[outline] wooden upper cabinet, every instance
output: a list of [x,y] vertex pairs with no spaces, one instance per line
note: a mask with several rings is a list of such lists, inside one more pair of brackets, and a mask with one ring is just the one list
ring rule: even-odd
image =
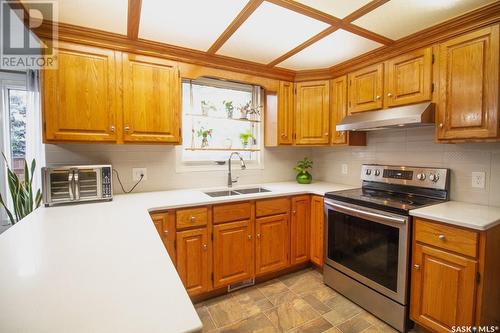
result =
[[130,54],[123,54],[123,89],[124,103],[123,126],[124,134],[123,138],[125,142],[173,143],[179,143],[181,139],[180,81],[179,70],[168,61],[160,59]]
[[387,61],[385,65],[384,103],[386,107],[390,107],[427,101],[432,100],[432,47],[411,52]]
[[116,129],[116,120],[118,108],[117,87],[117,64],[115,51],[95,47],[59,42],[58,51],[58,69],[47,69],[42,71],[42,92],[44,131],[44,142],[70,141],[77,142],[116,142],[117,138]]
[[213,240],[214,276],[214,287],[217,288],[252,277],[254,273],[254,256],[253,223],[249,220],[214,225],[213,229],[214,241]]
[[330,111],[329,92],[329,80],[323,81],[301,82],[296,84],[296,113],[295,122],[296,138],[295,143],[308,145],[325,144],[329,144],[329,115]]
[[277,271],[286,268],[289,263],[289,254],[290,250],[289,241],[289,215],[288,214],[282,214],[259,218],[256,221],[256,255],[255,259],[256,273],[257,275]]
[[366,132],[360,132],[336,131],[337,124],[341,122],[344,117],[347,116],[347,76],[343,76],[330,81],[331,93],[330,92],[331,109],[331,123],[330,127],[331,137],[330,143],[333,145],[346,145],[361,146],[366,145]]
[[311,196],[311,207],[310,230],[310,258],[313,263],[321,268],[323,266],[324,258],[324,212],[323,197],[319,196]]
[[294,84],[291,82],[280,81],[278,95],[278,113],[277,124],[278,136],[277,140],[279,145],[288,145],[293,144],[294,115]]
[[474,311],[476,299],[476,283],[477,261],[420,244],[416,244],[414,248],[411,288],[411,319],[435,332],[444,333],[449,333],[454,326],[474,326]]
[[349,85],[348,92],[348,98],[349,102],[348,107],[348,112],[351,113],[374,110],[383,108],[383,100],[382,96],[383,92],[383,71],[384,65],[382,63],[370,66],[348,74]]
[[309,261],[310,255],[310,195],[300,195],[292,198],[292,213],[290,229],[291,245],[291,265]]
[[206,292],[211,289],[209,258],[212,258],[209,254],[209,240],[208,233],[206,228],[189,230],[177,232],[176,236],[177,250],[177,270],[182,281],[187,291],[192,296]]
[[439,88],[438,121],[437,138],[442,140],[497,138],[498,134],[499,121],[498,117],[499,83],[499,26],[495,25],[463,35],[440,44],[439,49]]

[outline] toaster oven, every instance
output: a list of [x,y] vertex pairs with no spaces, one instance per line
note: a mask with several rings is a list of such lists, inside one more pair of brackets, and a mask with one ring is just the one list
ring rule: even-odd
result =
[[46,167],[42,169],[43,186],[43,199],[45,206],[50,206],[59,204],[84,202],[93,201],[107,201],[112,200],[112,169],[111,165],[85,165],[81,166]]

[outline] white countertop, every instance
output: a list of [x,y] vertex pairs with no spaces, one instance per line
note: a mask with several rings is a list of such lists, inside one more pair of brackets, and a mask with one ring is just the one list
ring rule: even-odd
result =
[[148,211],[173,208],[305,193],[322,195],[328,191],[348,189],[353,186],[317,182],[309,185],[301,185],[294,182],[262,184],[273,192],[218,198],[211,198],[198,190],[183,190],[117,195],[112,202],[106,202],[46,208],[39,209],[0,235],[0,333],[26,332],[31,333],[126,332],[193,332],[201,329],[201,322],[163,245],[149,216]]
[[444,203],[421,208],[410,211],[410,215],[418,217],[455,225],[478,230],[486,230],[500,224],[500,208],[454,201],[449,201]]

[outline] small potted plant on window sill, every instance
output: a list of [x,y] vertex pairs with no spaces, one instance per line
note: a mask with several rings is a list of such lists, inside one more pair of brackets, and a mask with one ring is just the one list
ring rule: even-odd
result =
[[307,171],[312,168],[313,163],[314,162],[306,157],[302,160],[298,161],[296,167],[295,165],[294,170],[298,172],[296,179],[299,184],[310,184],[312,181],[312,175]]
[[201,148],[207,148],[209,144],[208,143],[208,137],[212,137],[212,134],[213,130],[211,129],[206,129],[203,127],[201,127],[201,128],[197,130],[197,135],[199,138],[200,136],[202,140],[201,143]]
[[204,116],[208,116],[210,110],[211,111],[216,111],[216,108],[214,104],[208,101],[204,100],[202,102],[201,100],[201,105],[202,115]]
[[233,101],[228,101],[224,100],[223,103],[227,116],[228,119],[232,119],[233,117],[234,110]]
[[239,135],[243,148],[247,148],[250,141],[251,140],[253,141],[255,138],[253,134],[249,131],[245,131],[247,132],[240,133],[240,135]]

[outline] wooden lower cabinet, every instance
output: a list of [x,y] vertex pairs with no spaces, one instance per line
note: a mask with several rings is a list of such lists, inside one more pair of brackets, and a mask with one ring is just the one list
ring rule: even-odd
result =
[[474,322],[474,308],[476,295],[475,284],[476,286],[477,261],[458,255],[423,245],[417,244],[414,250],[414,269],[412,273],[412,302],[410,308],[414,320],[437,332],[450,332],[453,326],[462,325],[472,326]]
[[310,214],[310,195],[303,195],[301,196],[292,197],[292,213],[290,230],[291,244],[291,265],[309,261],[310,255]]
[[215,225],[213,228],[213,254],[214,288],[218,288],[243,280],[253,277],[254,271],[254,255],[253,224],[251,220],[240,221]]
[[324,215],[323,196],[311,196],[311,207],[310,230],[310,261],[319,267],[323,267],[324,257]]
[[175,236],[176,238],[175,229],[175,211],[168,211],[166,212],[151,213],[151,217],[153,222],[172,261],[173,261],[174,265],[176,264],[175,243]]
[[410,318],[418,324],[434,332],[445,333],[452,332],[455,326],[488,326],[500,324],[500,293],[498,286],[500,279],[500,262],[497,257],[500,250],[500,225],[482,232],[417,218],[414,222],[413,229],[413,243],[410,308]]
[[256,234],[255,261],[256,273],[257,275],[276,271],[286,268],[289,264],[289,254],[290,250],[289,243],[289,218],[288,214],[282,214],[259,218],[256,221]]
[[196,229],[176,232],[177,271],[189,295],[194,296],[211,290],[210,268],[209,261],[211,258],[209,255],[209,238],[207,228]]

